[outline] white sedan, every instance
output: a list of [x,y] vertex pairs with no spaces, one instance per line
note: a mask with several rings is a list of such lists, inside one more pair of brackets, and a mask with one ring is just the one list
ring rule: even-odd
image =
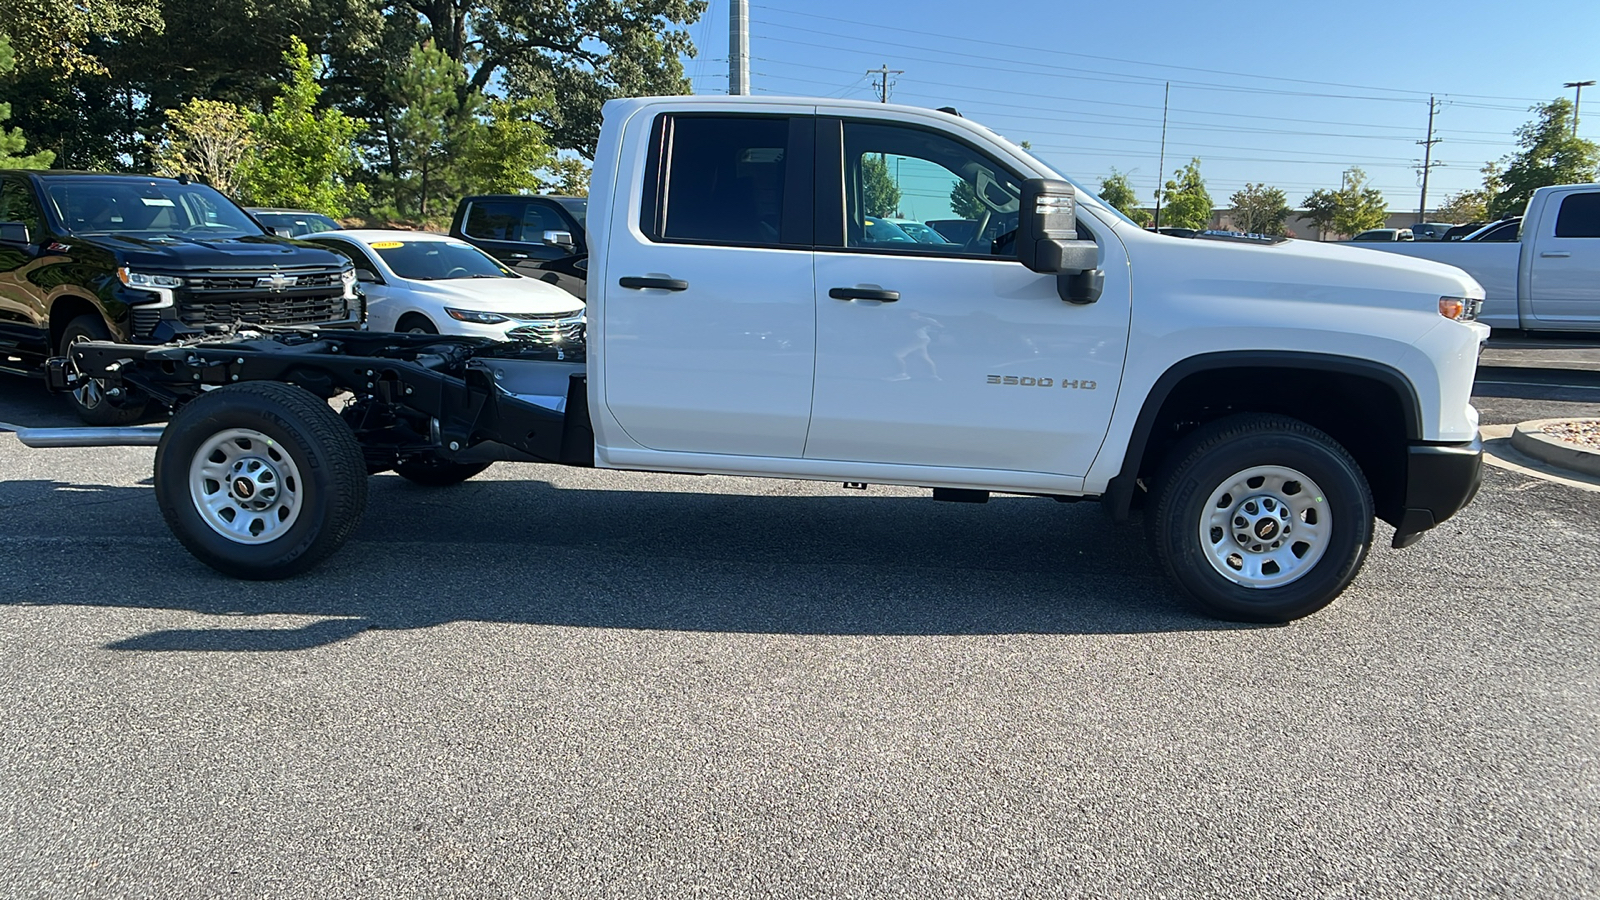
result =
[[520,276],[474,246],[446,235],[392,230],[347,230],[309,235],[303,239],[337,250],[353,260],[360,289],[367,298],[368,326],[373,331],[452,334],[559,344],[581,344],[585,332],[584,303],[568,292],[536,279]]

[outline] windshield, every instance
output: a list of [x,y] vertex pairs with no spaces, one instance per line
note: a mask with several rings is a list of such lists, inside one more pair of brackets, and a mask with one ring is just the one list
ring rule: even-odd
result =
[[948,244],[953,243],[947,240],[935,230],[926,224],[915,222],[896,222],[895,225],[921,243]]
[[577,220],[578,224],[586,228],[586,220],[587,198],[557,198],[560,205]]
[[330,217],[312,213],[272,212],[257,212],[254,217],[269,229],[284,229],[290,231],[290,236],[295,237],[326,231],[339,230],[340,226]]
[[263,235],[263,231],[243,211],[214,189],[202,184],[126,179],[73,178],[47,181],[46,192],[66,230],[73,235],[128,234],[143,236],[180,235],[205,238],[229,238]]
[[415,280],[441,280],[479,278],[514,278],[518,276],[486,254],[469,244],[453,241],[427,240],[420,241],[386,240],[373,242],[369,245],[399,278]]

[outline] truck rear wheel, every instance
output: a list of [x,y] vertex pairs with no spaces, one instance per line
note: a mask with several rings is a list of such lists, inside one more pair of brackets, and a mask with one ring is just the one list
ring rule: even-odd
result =
[[358,524],[366,503],[367,481],[362,449],[350,429],[323,400],[300,388],[272,381],[226,386],[206,393],[181,408],[165,429],[156,454],[154,483],[157,501],[172,532],[195,557],[222,573],[245,579],[266,580],[289,577],[310,569],[342,546]]
[[[144,414],[146,403],[143,399],[127,396],[118,398],[109,396],[103,380],[88,379],[81,385],[67,394],[68,400],[81,419],[87,424],[97,426],[114,426],[130,424],[139,420]],[[70,352],[74,344],[84,341],[108,341],[112,339],[110,331],[98,315],[86,314],[72,319],[63,330],[58,353],[68,358],[69,374],[77,374],[76,363],[72,361]]]
[[1369,486],[1356,461],[1328,435],[1302,422],[1282,416],[1242,415],[1215,422],[1193,433],[1176,448],[1158,479],[1147,522],[1153,553],[1200,611],[1225,620],[1284,623],[1313,613],[1333,601],[1356,578],[1371,545],[1374,511]]

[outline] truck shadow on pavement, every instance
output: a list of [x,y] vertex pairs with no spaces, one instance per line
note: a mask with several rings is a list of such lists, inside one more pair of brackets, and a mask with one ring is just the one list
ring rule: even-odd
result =
[[[718,480],[684,477],[681,490],[624,490],[595,473],[593,489],[561,489],[545,482],[476,480],[444,491],[417,488],[394,476],[376,476],[366,517],[347,547],[307,575],[279,582],[246,582],[223,577],[195,560],[167,533],[149,489],[28,482],[0,483],[0,552],[11,558],[0,574],[0,603],[185,611],[208,616],[301,616],[317,620],[276,627],[227,628],[208,622],[112,642],[110,649],[158,651],[298,651],[331,644],[371,630],[416,629],[460,621],[613,629],[831,635],[1113,634],[1245,628],[1187,612],[1145,548],[1141,527],[1112,525],[1094,503],[1064,504],[1041,498],[997,497],[985,505],[948,504],[886,492],[840,495],[715,493]],[[104,550],[120,545],[114,562]]]

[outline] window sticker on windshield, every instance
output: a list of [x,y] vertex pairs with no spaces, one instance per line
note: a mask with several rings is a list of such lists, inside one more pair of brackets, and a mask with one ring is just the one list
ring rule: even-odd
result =
[[399,248],[403,246],[403,242],[399,241],[382,241],[369,244],[371,247],[378,250]]
[[157,198],[141,197],[140,199],[145,206],[156,207],[172,207],[176,204],[171,200],[166,198]]

